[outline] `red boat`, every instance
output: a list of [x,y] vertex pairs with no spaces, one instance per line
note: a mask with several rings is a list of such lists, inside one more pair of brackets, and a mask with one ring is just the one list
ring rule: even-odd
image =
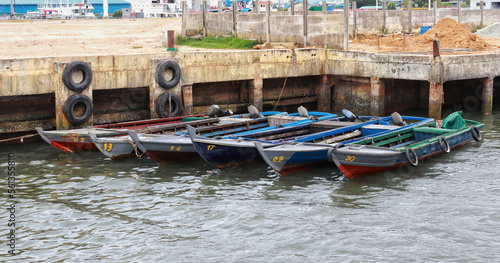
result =
[[99,151],[92,140],[89,136],[89,131],[100,136],[113,136],[126,135],[128,130],[133,130],[145,132],[148,132],[148,127],[165,125],[182,122],[186,120],[186,118],[199,117],[206,117],[206,114],[201,114],[197,115],[194,115],[166,118],[135,121],[91,126],[84,128],[68,130],[46,131],[39,127],[35,129],[46,142],[58,149],[65,152]]

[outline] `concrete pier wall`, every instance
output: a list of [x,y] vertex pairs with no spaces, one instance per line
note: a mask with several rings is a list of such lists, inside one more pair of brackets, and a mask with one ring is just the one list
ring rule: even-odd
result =
[[[314,48],[310,49],[235,51],[211,51],[104,56],[35,58],[29,59],[0,59],[0,101],[4,107],[0,108],[0,133],[30,131],[39,126],[50,128],[56,126],[56,116],[60,116],[60,105],[72,94],[61,88],[61,70],[66,62],[80,60],[90,64],[94,76],[89,91],[84,94],[90,95],[94,105],[93,124],[157,117],[155,103],[159,96],[166,92],[178,95],[182,99],[183,113],[201,113],[214,102],[242,113],[250,103],[261,109],[272,110],[275,106],[294,112],[297,105],[307,105],[310,109],[337,110],[344,108],[352,109],[359,114],[382,114],[412,108],[429,108],[429,116],[441,118],[442,104],[456,104],[472,92],[476,98],[471,98],[485,114],[491,113],[491,105],[495,94],[494,78],[500,76],[500,54],[453,55],[434,58],[428,55],[383,54]],[[182,69],[182,80],[176,87],[167,90],[159,87],[155,79],[156,66],[163,60],[176,60]],[[65,128],[63,124],[57,128]]]

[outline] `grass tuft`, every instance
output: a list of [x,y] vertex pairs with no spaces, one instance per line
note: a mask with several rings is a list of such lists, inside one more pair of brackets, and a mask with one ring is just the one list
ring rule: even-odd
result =
[[253,40],[242,39],[235,37],[218,37],[196,38],[186,38],[179,35],[176,38],[176,44],[179,45],[194,47],[213,49],[252,49],[259,41]]

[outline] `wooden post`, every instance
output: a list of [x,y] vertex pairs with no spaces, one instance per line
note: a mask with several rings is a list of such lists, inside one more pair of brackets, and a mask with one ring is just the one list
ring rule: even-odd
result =
[[233,10],[232,14],[233,14],[232,18],[233,22],[232,29],[232,35],[236,37],[237,37],[237,24],[236,20],[237,16],[237,2],[234,0],[233,0],[232,5]]
[[376,116],[384,116],[385,112],[385,85],[384,80],[380,80],[380,79],[375,77],[371,77],[370,80],[371,89],[370,96],[370,109],[371,115]]
[[202,19],[203,33],[203,37],[206,38],[207,36],[206,22],[207,6],[207,2],[204,0],[203,2]]
[[409,0],[407,4],[408,11],[409,17],[409,30],[408,34],[411,34],[412,30],[412,0]]
[[356,38],[357,38],[357,11],[356,13],[357,6],[357,2],[355,1],[352,2],[353,16],[353,37]]
[[443,83],[440,83],[430,82],[429,91],[429,117],[437,120],[441,120],[441,113],[443,98]]
[[318,105],[317,107],[319,111],[328,112],[332,111],[331,110],[331,85],[332,87],[331,79],[332,78],[327,75],[322,75],[321,77],[321,81],[320,85],[318,85],[317,95],[318,101]]
[[184,85],[186,86],[182,86],[183,104],[184,111],[184,115],[192,115],[193,113],[193,102],[192,85]]
[[188,12],[187,8],[187,4],[186,1],[182,1],[182,24],[181,33],[182,37],[186,37],[186,32],[187,16]]
[[322,4],[322,9],[323,15],[326,15],[327,13],[327,5],[326,1],[323,1]]
[[295,0],[291,0],[291,7],[290,5],[291,9],[291,14],[292,16],[295,15]]
[[266,3],[266,41],[267,43],[271,43],[270,36],[270,27],[271,27],[270,23],[270,19],[271,5],[269,0],[267,0]]
[[308,21],[307,22],[308,10],[308,0],[304,0],[303,3],[303,31],[304,43],[304,47],[308,46],[307,45]]
[[437,1],[435,1],[433,2],[434,8],[434,21],[433,25],[435,25],[437,22]]
[[344,50],[349,50],[349,11],[349,0],[344,0],[344,16],[345,20],[344,39]]
[[483,82],[482,99],[481,110],[482,114],[488,115],[492,115],[493,97],[493,87],[494,79],[492,78],[487,78],[482,81]]

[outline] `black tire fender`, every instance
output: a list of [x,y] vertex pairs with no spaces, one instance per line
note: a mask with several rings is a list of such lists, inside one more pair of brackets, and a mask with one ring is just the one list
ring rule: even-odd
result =
[[450,153],[450,150],[451,152],[450,146],[447,140],[443,137],[439,137],[439,145],[444,153]]
[[[64,105],[63,112],[65,116],[71,123],[76,124],[82,124],[88,121],[92,117],[93,111],[93,104],[90,98],[84,95],[80,94],[75,94],[77,95],[73,95],[67,99]],[[76,115],[74,111],[75,107],[78,103],[83,103],[85,109],[84,113],[80,115]]]
[[476,141],[480,141],[481,139],[481,134],[478,128],[474,126],[473,127],[472,126],[470,130],[471,132],[472,138]]
[[[180,81],[181,77],[181,69],[179,65],[174,61],[164,61],[159,63],[156,69],[156,80],[159,85],[163,88],[168,89],[174,88]],[[172,79],[169,80],[165,79],[165,75],[164,74],[167,70],[171,70],[172,72]]]
[[[175,117],[179,115],[182,109],[182,104],[181,100],[179,96],[173,93],[162,93],[158,98],[156,102],[157,115],[163,118]],[[170,100],[173,105],[172,108],[172,112],[169,113],[165,106],[168,105],[169,101]]]
[[[80,93],[89,87],[92,81],[93,77],[91,67],[86,63],[82,61],[72,61],[65,66],[62,75],[62,79],[65,86],[72,91]],[[83,75],[82,81],[78,83],[75,83],[72,76],[75,71],[81,71]]]
[[[405,152],[405,156],[409,164],[415,167],[418,165],[419,161],[418,162],[418,157],[414,150],[410,148],[407,148]],[[415,160],[414,161],[411,157],[411,155],[412,153],[415,158]]]

